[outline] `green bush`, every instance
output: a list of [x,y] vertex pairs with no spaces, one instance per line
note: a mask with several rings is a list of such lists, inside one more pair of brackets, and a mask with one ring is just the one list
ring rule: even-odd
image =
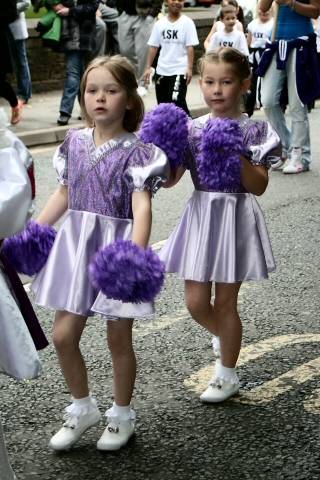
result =
[[30,6],[26,12],[26,18],[30,19],[31,18],[39,18],[43,16],[46,12],[46,10],[45,8],[41,8],[37,13],[34,12],[32,6]]

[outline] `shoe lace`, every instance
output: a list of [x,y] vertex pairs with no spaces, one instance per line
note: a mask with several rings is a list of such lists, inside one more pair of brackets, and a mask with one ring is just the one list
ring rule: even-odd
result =
[[69,412],[66,412],[63,417],[64,421],[63,427],[74,429],[77,427],[79,421],[79,417]]

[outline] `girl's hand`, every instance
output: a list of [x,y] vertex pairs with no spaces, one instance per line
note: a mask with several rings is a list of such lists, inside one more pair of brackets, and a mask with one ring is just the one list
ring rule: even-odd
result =
[[151,203],[151,196],[149,191],[137,191],[132,194],[133,227],[132,234],[132,242],[143,248],[147,247],[150,235],[151,229],[152,218]]
[[279,5],[291,5],[292,1],[291,3],[291,0],[275,0],[275,4],[276,3]]
[[65,17],[69,15],[69,13],[70,9],[66,7],[64,7],[59,10],[55,12],[60,16]]
[[190,81],[191,83],[192,75],[192,68],[188,68],[188,69],[185,75],[187,85],[189,85]]
[[152,67],[148,67],[145,71],[143,77],[144,82],[148,85],[150,82],[150,78],[152,71]]

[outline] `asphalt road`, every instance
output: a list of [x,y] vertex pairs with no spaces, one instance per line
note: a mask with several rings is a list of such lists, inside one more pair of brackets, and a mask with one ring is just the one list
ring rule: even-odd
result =
[[[72,451],[57,455],[47,449],[49,436],[61,425],[61,414],[69,399],[52,345],[42,352],[43,375],[35,381],[18,383],[11,379],[0,378],[0,409],[12,463],[19,480],[240,480],[313,480],[320,479],[320,329],[319,322],[320,292],[319,255],[320,195],[319,191],[320,167],[319,108],[311,113],[313,154],[314,158],[312,171],[300,175],[286,176],[279,172],[271,172],[269,189],[259,200],[265,213],[277,263],[277,271],[265,282],[244,284],[240,297],[240,310],[244,328],[243,349],[238,363],[242,385],[241,394],[223,404],[208,406],[201,404],[198,397],[211,375],[212,359],[209,336],[191,320],[184,307],[182,282],[173,275],[168,276],[165,287],[157,303],[157,318],[150,323],[137,322],[135,328],[135,344],[139,365],[134,402],[138,416],[137,433],[126,448],[117,453],[104,454],[95,450],[95,443],[104,428],[102,424],[89,431]],[[112,383],[110,357],[106,349],[103,321],[97,316],[88,323],[82,343],[90,374],[92,392],[97,396],[102,411],[112,403]],[[175,189],[159,191],[154,202],[154,223],[151,243],[161,245],[173,228],[192,189],[190,181],[186,175]],[[55,188],[55,175],[50,166],[53,149],[34,149],[36,165],[39,209],[50,191]],[[53,314],[42,309],[38,312],[46,332],[50,335]]]

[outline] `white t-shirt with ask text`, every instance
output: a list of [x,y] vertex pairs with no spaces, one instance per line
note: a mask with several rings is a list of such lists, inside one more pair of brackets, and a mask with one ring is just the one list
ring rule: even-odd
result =
[[170,22],[167,16],[162,18],[155,23],[148,42],[148,46],[161,47],[156,70],[157,74],[165,76],[184,75],[188,67],[188,56],[187,47],[194,46],[199,44],[196,28],[193,20],[185,15],[181,15],[175,22]]
[[266,42],[271,39],[274,22],[272,18],[266,22],[262,22],[258,19],[254,19],[253,21],[249,23],[247,29],[251,33],[252,39],[250,46],[252,48],[265,48]]
[[237,30],[234,30],[230,32],[226,32],[224,29],[213,34],[211,38],[209,47],[207,51],[209,51],[220,46],[225,47],[232,47],[237,49],[246,56],[250,55],[249,54],[247,43],[244,33]]

